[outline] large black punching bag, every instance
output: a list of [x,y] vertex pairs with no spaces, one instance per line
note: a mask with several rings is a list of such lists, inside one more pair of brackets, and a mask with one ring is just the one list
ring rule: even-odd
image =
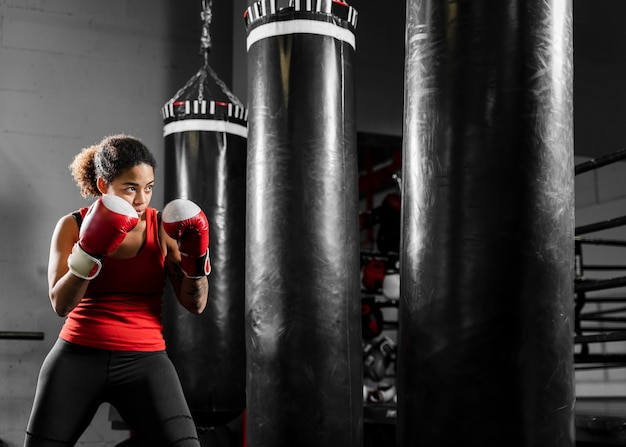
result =
[[207,63],[163,108],[165,148],[165,203],[177,198],[193,200],[204,210],[210,225],[210,257],[212,269],[209,278],[209,297],[204,312],[198,316],[190,314],[177,302],[171,289],[164,302],[163,321],[168,353],[178,371],[186,398],[197,426],[212,427],[226,424],[241,414],[245,406],[245,341],[244,337],[245,275],[245,226],[247,135],[246,110],[221,81]]
[[572,0],[408,0],[407,5],[405,109],[402,185],[401,301],[399,306],[398,397],[398,446],[574,446],[573,309],[574,212],[572,10]]
[[359,279],[358,200],[355,107],[353,62],[355,54],[354,30],[357,12],[347,5],[328,1],[295,1],[292,7],[282,8],[276,1],[266,0],[251,4],[245,14],[247,27],[249,112],[246,261],[247,429],[247,442],[250,447],[360,446],[362,435],[362,382]]

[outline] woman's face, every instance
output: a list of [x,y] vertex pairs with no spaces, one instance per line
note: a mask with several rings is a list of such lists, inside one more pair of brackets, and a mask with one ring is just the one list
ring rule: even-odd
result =
[[120,175],[108,184],[101,179],[98,179],[100,190],[105,194],[111,194],[122,198],[131,204],[141,218],[143,215],[151,200],[154,182],[154,170],[152,166],[143,163],[126,170]]

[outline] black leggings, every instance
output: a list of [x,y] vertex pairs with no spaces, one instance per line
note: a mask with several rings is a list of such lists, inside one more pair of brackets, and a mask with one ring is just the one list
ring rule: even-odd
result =
[[110,351],[79,346],[59,339],[46,357],[40,372],[32,411],[28,425],[24,447],[56,446],[73,446],[90,423],[101,403],[108,402],[114,406],[131,429],[149,446],[200,447],[198,436],[175,369],[164,351],[152,352],[136,352]]

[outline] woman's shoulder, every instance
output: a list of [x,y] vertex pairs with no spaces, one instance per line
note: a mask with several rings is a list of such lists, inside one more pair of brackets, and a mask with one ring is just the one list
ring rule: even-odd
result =
[[57,222],[54,232],[54,237],[58,239],[59,237],[77,239],[78,234],[82,217],[75,212],[73,213],[69,213],[61,217]]
[[69,224],[77,225],[79,229],[83,220],[89,208],[88,207],[84,207],[68,213],[63,216],[59,219],[59,223],[66,225],[71,225]]
[[83,220],[88,210],[88,207],[84,207],[78,209],[63,216],[58,220],[57,225],[57,229],[74,230],[79,230]]

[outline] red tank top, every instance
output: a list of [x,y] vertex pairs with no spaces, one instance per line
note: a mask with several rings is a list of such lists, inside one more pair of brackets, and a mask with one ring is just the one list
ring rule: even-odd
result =
[[[156,351],[165,349],[161,319],[162,297],[165,284],[164,259],[159,241],[159,227],[156,210],[150,207],[146,211],[146,241],[136,257],[121,259],[106,257],[99,275],[91,281],[82,300],[69,314],[60,332],[60,337],[65,340],[80,345],[109,350],[132,351]],[[83,217],[88,208],[84,208],[79,211]]]

